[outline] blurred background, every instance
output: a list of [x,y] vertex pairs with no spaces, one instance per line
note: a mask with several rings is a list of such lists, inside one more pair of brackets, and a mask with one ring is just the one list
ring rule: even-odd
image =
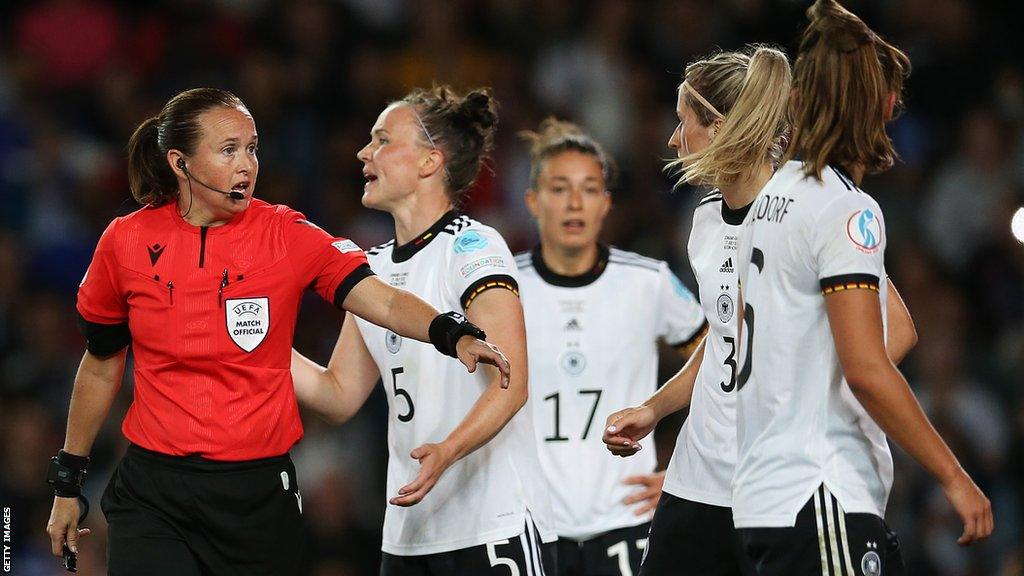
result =
[[[551,113],[583,124],[615,155],[624,173],[606,229],[606,241],[667,261],[692,285],[685,249],[696,190],[676,190],[662,170],[674,118],[675,89],[686,61],[716,48],[735,49],[747,42],[773,42],[793,51],[809,0],[450,0],[173,0],[146,2],[90,0],[6,1],[0,5],[0,504],[11,509],[15,574],[59,574],[44,529],[52,498],[43,478],[47,460],[60,447],[74,373],[85,346],[74,327],[74,295],[100,233],[112,218],[137,208],[127,189],[125,147],[132,129],[181,89],[205,85],[232,89],[250,106],[261,136],[258,197],[298,208],[326,229],[369,247],[393,236],[389,217],[360,207],[363,180],[355,157],[380,109],[412,88],[445,81],[461,88],[490,85],[503,105],[497,148],[465,211],[501,231],[515,251],[535,243],[534,225],[521,201],[528,179],[528,151],[516,135]],[[1021,575],[1024,550],[1024,245],[1011,232],[1011,218],[1024,202],[1024,81],[1020,28],[1007,4],[993,0],[848,0],[845,4],[913,58],[906,112],[890,127],[902,160],[892,172],[867,178],[863,186],[881,203],[889,224],[888,270],[916,320],[921,341],[902,367],[936,426],[993,502],[998,526],[993,539],[969,550],[955,546],[960,528],[939,487],[897,448],[897,476],[887,518],[902,537],[909,574],[945,576]],[[320,576],[376,574],[383,508],[386,408],[379,390],[356,420],[334,429],[307,414],[307,436],[294,451],[309,531],[304,573]],[[87,491],[95,504],[126,444],[118,428],[131,396],[131,375],[95,446]],[[310,296],[299,321],[295,347],[322,363],[327,361],[338,332],[341,314]],[[87,523],[94,532],[81,545],[81,573],[104,574],[104,523],[97,504]],[[667,354],[662,369],[668,375],[679,363]],[[1024,211],[1017,232],[1024,235]]]

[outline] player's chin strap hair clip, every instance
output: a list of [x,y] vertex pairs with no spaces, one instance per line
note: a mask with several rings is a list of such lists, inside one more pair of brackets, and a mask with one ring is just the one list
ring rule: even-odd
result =
[[689,83],[684,81],[681,86],[687,93],[691,95],[716,116],[721,119],[725,119],[725,116],[720,112],[694,88]]
[[440,314],[433,319],[428,330],[430,340],[437,350],[443,354],[457,358],[456,345],[460,338],[469,335],[481,340],[487,339],[484,331],[469,321],[462,315],[453,311]]
[[[56,497],[77,498],[80,503],[80,512],[78,523],[79,527],[88,515],[90,508],[89,500],[81,493],[87,474],[89,457],[79,456],[60,450],[57,455],[51,459],[47,472],[46,481],[53,489]],[[63,546],[63,567],[70,572],[77,572],[77,554],[71,551],[65,542]]]

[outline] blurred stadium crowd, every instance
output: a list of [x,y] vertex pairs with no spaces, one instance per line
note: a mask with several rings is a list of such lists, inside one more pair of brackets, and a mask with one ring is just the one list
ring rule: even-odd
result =
[[[52,497],[43,479],[47,459],[60,447],[73,376],[84,347],[74,327],[74,295],[100,233],[112,217],[135,209],[126,181],[125,143],[134,127],[178,90],[205,85],[232,89],[250,106],[261,134],[258,197],[291,205],[331,232],[350,237],[366,248],[393,236],[389,217],[360,207],[363,180],[355,156],[383,104],[433,80],[465,87],[491,85],[503,106],[496,153],[465,210],[502,232],[514,250],[530,248],[536,237],[521,198],[528,181],[528,150],[515,134],[552,113],[581,123],[614,153],[623,171],[605,238],[616,245],[668,260],[684,279],[691,273],[684,253],[695,190],[674,190],[662,170],[679,76],[686,60],[719,47],[736,48],[747,42],[771,42],[793,50],[807,2],[786,0],[291,0],[167,0],[155,2],[96,0],[7,1],[0,4],[0,505],[12,508],[14,574],[58,574],[44,529]],[[993,501],[998,529],[990,541],[974,549],[957,548],[958,523],[935,482],[898,450],[896,482],[887,517],[902,536],[909,574],[945,576],[1024,575],[1024,245],[1011,234],[1010,217],[1024,202],[1024,75],[1020,29],[1006,4],[991,0],[846,0],[846,5],[910,54],[913,61],[904,114],[890,127],[903,161],[890,173],[864,181],[889,219],[888,269],[915,318],[921,341],[902,367],[936,426]],[[386,407],[379,396],[351,423],[338,429],[306,417],[307,435],[295,451],[309,533],[304,572],[321,576],[377,573],[383,504]],[[325,363],[337,335],[341,315],[311,296],[299,321],[295,347]],[[87,492],[95,504],[124,445],[118,426],[130,399],[131,375],[95,447]],[[97,504],[87,523],[94,532],[82,545],[82,573],[103,573],[104,523]]]

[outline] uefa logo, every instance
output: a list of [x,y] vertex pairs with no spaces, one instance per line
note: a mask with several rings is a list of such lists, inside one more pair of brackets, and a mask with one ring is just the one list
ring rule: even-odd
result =
[[882,242],[882,226],[879,218],[870,208],[854,212],[849,218],[846,227],[848,236],[858,250],[867,253],[874,253],[880,249]]

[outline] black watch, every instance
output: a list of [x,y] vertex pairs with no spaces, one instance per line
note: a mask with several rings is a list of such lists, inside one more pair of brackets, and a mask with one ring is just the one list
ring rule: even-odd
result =
[[453,311],[449,311],[435,317],[431,323],[428,331],[431,342],[439,352],[457,359],[456,344],[463,336],[470,336],[482,340],[486,340],[486,333],[463,315]]

